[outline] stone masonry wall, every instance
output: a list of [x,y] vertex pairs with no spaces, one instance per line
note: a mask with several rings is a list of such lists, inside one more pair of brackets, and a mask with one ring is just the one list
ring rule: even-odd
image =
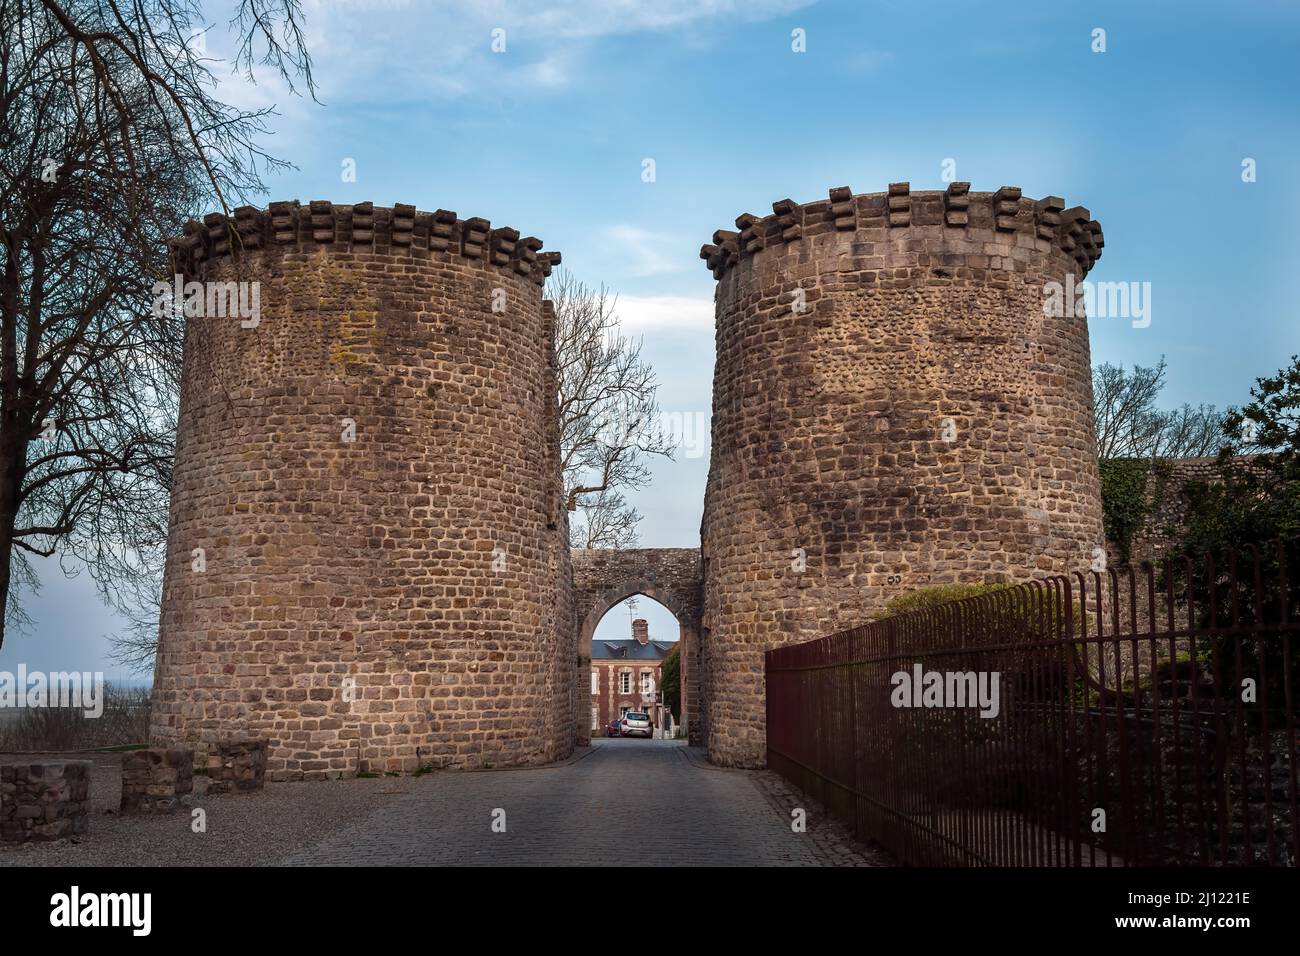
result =
[[165,813],[176,809],[182,797],[193,792],[193,751],[183,749],[147,748],[124,753],[121,766],[121,791],[120,808],[122,812]]
[[[1176,543],[1186,518],[1187,504],[1184,489],[1188,483],[1213,483],[1219,480],[1218,458],[1202,457],[1157,460],[1148,468],[1145,485],[1145,496],[1150,508],[1141,529],[1131,543],[1130,564],[1161,560]],[[1121,564],[1121,549],[1118,542],[1107,542],[1108,562],[1113,565]],[[1241,464],[1250,464],[1258,456],[1239,456],[1233,460]]]
[[268,737],[267,773],[272,780],[434,767],[469,768],[537,764],[565,757],[573,746],[572,653],[565,529],[553,416],[552,321],[539,289],[559,255],[538,253],[542,242],[453,212],[285,202],[189,224],[172,252],[187,281],[259,283],[261,315],[255,324],[213,315],[189,317],[152,726],[157,744],[196,748],[202,761],[217,742],[233,737]]
[[51,841],[86,832],[88,824],[89,775],[91,766],[90,761],[68,761],[64,762],[8,763],[0,765],[0,840],[8,842]]
[[213,748],[207,757],[206,766],[209,783],[206,793],[213,794],[252,792],[263,788],[267,759],[267,739],[261,738],[255,740],[225,741]]
[[1084,208],[1067,209],[1061,199],[1029,200],[1015,186],[980,194],[957,182],[943,192],[916,192],[900,182],[886,192],[854,196],[843,186],[818,203],[775,202],[771,217],[740,216],[736,232],[719,231],[701,253],[717,279],[711,463],[702,532],[705,597],[703,625],[704,696],[709,700],[708,751],[713,762],[758,767],[765,762],[763,650],[808,640],[867,620],[895,595],[932,582],[1020,579],[1084,566],[1102,538],[1086,319],[1044,316],[1044,285],[1084,277],[1101,252],[1101,229]]
[[680,717],[692,745],[702,745],[706,714],[700,694],[700,626],[703,596],[703,583],[699,549],[676,548],[670,549],[579,549],[572,552],[575,638],[578,667],[574,684],[578,740],[585,743],[590,736],[590,642],[598,621],[609,609],[632,595],[645,594],[669,608],[677,619],[684,652],[681,659],[682,711]]

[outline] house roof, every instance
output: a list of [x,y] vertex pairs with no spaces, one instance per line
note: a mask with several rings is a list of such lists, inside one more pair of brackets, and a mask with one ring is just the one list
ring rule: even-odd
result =
[[671,651],[676,643],[653,640],[644,645],[633,639],[606,640],[593,638],[591,645],[591,660],[621,660],[662,661]]

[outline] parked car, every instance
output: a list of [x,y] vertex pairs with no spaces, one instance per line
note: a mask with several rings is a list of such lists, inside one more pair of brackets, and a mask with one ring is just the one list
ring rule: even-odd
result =
[[620,718],[614,718],[607,723],[605,729],[607,737],[614,737],[621,736],[620,722]]
[[630,711],[623,715],[620,726],[622,736],[643,736],[647,738],[653,738],[653,726],[648,714],[643,712],[634,712]]

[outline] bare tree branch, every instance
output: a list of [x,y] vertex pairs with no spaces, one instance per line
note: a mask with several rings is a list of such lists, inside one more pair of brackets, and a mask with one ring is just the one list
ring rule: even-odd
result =
[[[287,166],[257,146],[272,110],[243,111],[216,98],[214,64],[193,39],[209,29],[198,0],[0,0],[0,384],[0,645],[6,624],[21,620],[18,592],[37,585],[26,555],[58,556],[65,574],[86,567],[103,597],[145,635],[156,628],[161,556],[165,545],[184,334],[183,317],[155,308],[153,283],[172,279],[166,243],[200,213],[263,193],[262,175]],[[239,46],[232,67],[248,76],[260,64],[315,93],[298,0],[239,0],[234,22]]]
[[1204,404],[1194,407],[1188,404],[1171,411],[1160,411],[1156,403],[1164,384],[1166,365],[1164,358],[1153,368],[1136,366],[1130,371],[1106,362],[1093,368],[1093,387],[1099,459],[1106,460],[1117,458],[1175,458],[1213,456],[1225,445],[1222,426],[1226,413]]
[[571,522],[571,541],[575,547],[625,547],[635,543],[639,515],[626,501],[622,491],[644,487],[651,478],[646,456],[673,457],[677,437],[664,431],[657,399],[658,382],[653,368],[641,359],[641,344],[620,334],[615,301],[604,288],[592,290],[561,269],[551,276],[547,291],[556,311],[556,347],[561,457],[568,511],[580,513],[582,518]]

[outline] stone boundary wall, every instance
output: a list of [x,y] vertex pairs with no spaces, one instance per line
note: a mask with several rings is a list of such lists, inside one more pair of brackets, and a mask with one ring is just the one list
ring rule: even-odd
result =
[[121,812],[162,813],[170,812],[180,805],[181,798],[193,792],[194,751],[172,748],[147,748],[123,753],[121,768],[121,797],[120,808]]
[[[1184,486],[1190,482],[1212,483],[1218,480],[1218,458],[1214,456],[1174,459],[1158,459],[1154,463],[1167,467],[1167,474],[1162,475],[1156,466],[1149,468],[1146,476],[1145,495],[1150,507],[1142,528],[1131,542],[1131,563],[1138,564],[1145,561],[1160,561],[1175,544],[1186,517],[1187,502],[1183,493]],[[1107,542],[1108,560],[1120,564],[1119,548],[1117,542]],[[1234,461],[1248,465],[1261,456],[1235,456]]]
[[0,840],[7,842],[50,841],[86,832],[88,824],[89,775],[91,764],[87,761],[11,763],[0,764]]
[[223,742],[210,752],[206,760],[208,781],[207,794],[219,794],[238,792],[250,792],[263,789],[267,762],[267,739]]

